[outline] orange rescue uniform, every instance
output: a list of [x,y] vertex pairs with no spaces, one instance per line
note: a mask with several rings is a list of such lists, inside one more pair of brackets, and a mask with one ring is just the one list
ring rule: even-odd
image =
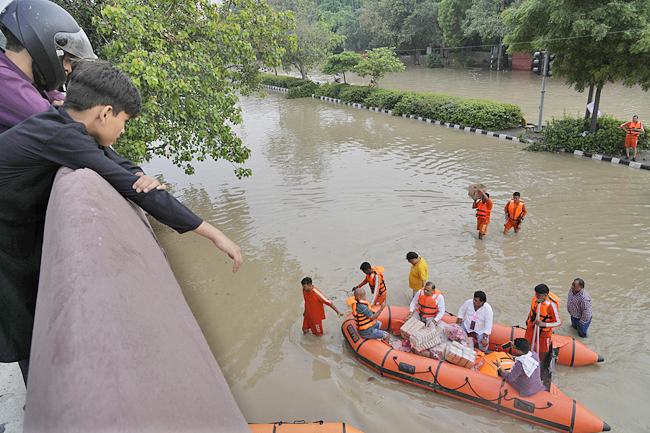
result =
[[504,208],[506,215],[507,220],[505,225],[505,230],[508,230],[513,227],[517,230],[521,229],[521,220],[523,219],[527,212],[524,202],[520,199],[518,204],[514,204],[514,200],[511,200]]
[[346,300],[347,305],[351,306],[352,314],[355,320],[358,329],[363,330],[371,328],[375,323],[377,321],[371,319],[364,315],[357,312],[357,304],[362,303],[366,305],[370,308],[370,303],[365,300],[356,300],[355,297],[351,297]]
[[632,130],[632,128],[637,128],[643,130],[642,122],[636,122],[630,121],[619,126],[622,128],[627,127],[626,136],[625,147],[629,147],[636,148],[637,146],[637,142],[640,132]]
[[485,235],[490,221],[491,212],[493,205],[491,198],[488,198],[488,201],[484,203],[481,199],[471,208],[476,209],[477,229],[481,235]]
[[377,287],[379,291],[374,303],[371,305],[381,305],[386,299],[386,286],[383,274],[384,268],[380,266],[375,267],[371,267],[372,271],[370,274],[366,274],[365,280],[356,287],[359,288],[365,285],[365,284],[369,284],[371,292],[373,296]]
[[332,302],[318,289],[313,285],[310,293],[303,290],[303,294],[305,302],[305,307],[304,318],[302,328],[303,331],[310,329],[314,335],[319,335],[323,334],[322,321],[326,318],[324,309],[324,305],[332,306]]
[[429,296],[426,295],[422,289],[418,298],[418,306],[417,311],[421,318],[436,317],[439,311],[438,306],[436,302],[438,296],[443,293],[434,288],[434,292]]
[[[540,304],[539,316],[540,320],[546,324],[546,327],[539,327],[540,332],[539,345],[539,356],[548,351],[549,349],[551,337],[553,333],[553,328],[557,327],[561,325],[561,321],[559,313],[559,305],[560,299],[550,291],[549,298]],[[531,303],[531,309],[526,323],[527,327],[525,337],[527,341],[531,344],[531,350],[533,349],[532,344],[534,333],[535,322],[537,315],[537,297],[534,296]]]

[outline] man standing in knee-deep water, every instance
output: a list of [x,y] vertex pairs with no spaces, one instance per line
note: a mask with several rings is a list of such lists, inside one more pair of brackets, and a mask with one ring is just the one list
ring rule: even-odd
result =
[[506,204],[505,209],[504,207],[505,212],[506,222],[504,225],[504,233],[505,235],[510,228],[514,228],[514,232],[517,233],[521,228],[521,224],[527,212],[524,202],[520,198],[520,192],[514,192],[512,200]]
[[413,291],[414,293],[423,289],[428,279],[428,267],[426,261],[415,252],[412,251],[407,253],[406,260],[412,265],[409,274],[409,286]]
[[583,338],[587,338],[587,331],[590,325],[592,318],[592,311],[591,298],[584,288],[585,284],[583,280],[577,277],[573,282],[568,294],[567,305],[567,309],[571,317],[571,324],[573,328],[577,329],[578,335]]
[[478,239],[482,241],[484,234],[485,236],[490,220],[491,212],[493,205],[493,203],[488,193],[478,191],[481,195],[480,199],[475,199],[473,204],[472,209],[476,209],[477,227],[478,232],[479,230]]
[[337,308],[319,289],[312,285],[312,278],[304,277],[301,282],[305,304],[305,309],[303,313],[303,322],[302,329],[305,334],[311,329],[312,333],[317,336],[323,334],[322,320],[326,318],[323,305],[327,305],[335,311],[339,317],[343,315]]

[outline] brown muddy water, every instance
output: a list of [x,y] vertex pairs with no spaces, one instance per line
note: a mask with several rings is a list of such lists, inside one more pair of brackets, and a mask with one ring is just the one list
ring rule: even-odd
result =
[[[155,229],[191,307],[246,419],[254,423],[302,420],[343,421],[367,433],[404,431],[541,432],[551,431],[504,415],[380,376],[357,361],[343,339],[336,314],[327,308],[323,337],[302,334],[301,278],[309,275],[343,312],[350,288],[363,280],[359,266],[364,260],[385,267],[389,304],[407,306],[409,300],[407,251],[414,250],[427,260],[431,279],[445,295],[447,310],[453,313],[477,290],[484,290],[495,312],[495,323],[524,325],[535,285],[545,283],[565,301],[572,279],[582,277],[593,300],[594,318],[585,343],[604,357],[606,362],[586,367],[557,366],[555,381],[558,387],[620,432],[650,431],[649,329],[650,317],[650,192],[650,172],[571,155],[527,152],[518,143],[311,99],[285,100],[283,94],[269,92],[268,98],[242,97],[244,120],[237,132],[252,152],[253,177],[239,181],[224,161],[197,163],[195,176],[186,176],[166,160],[155,159],[144,168],[168,184],[172,192],[200,216],[218,227],[242,247],[245,263],[237,274],[231,274],[232,262],[206,240],[192,233],[180,235],[154,222]],[[480,181],[488,186],[494,201],[493,218],[484,241],[478,241],[467,186]],[[529,211],[521,233],[503,235],[503,207],[515,191],[520,191]],[[560,334],[576,336],[563,302]]]

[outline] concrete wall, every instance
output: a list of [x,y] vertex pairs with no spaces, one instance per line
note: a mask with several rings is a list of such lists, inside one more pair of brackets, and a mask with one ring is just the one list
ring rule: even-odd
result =
[[164,254],[141,210],[123,198],[105,181],[93,171],[86,169],[74,171],[64,168],[59,171],[51,194],[46,219],[44,247],[32,347],[24,432],[251,432],[234,400],[227,384],[184,298]]

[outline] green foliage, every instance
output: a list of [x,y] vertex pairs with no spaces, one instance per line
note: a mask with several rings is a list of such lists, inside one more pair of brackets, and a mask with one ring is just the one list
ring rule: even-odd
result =
[[437,121],[488,130],[503,130],[519,125],[523,116],[520,108],[514,105],[497,103],[490,100],[464,99],[452,96],[436,94],[420,94],[412,92],[407,92],[396,105],[393,111],[395,115],[409,114]]
[[309,82],[298,86],[291,87],[287,95],[287,98],[290,99],[306,97],[310,97],[317,92],[317,90],[319,87],[318,83],[313,82]]
[[437,53],[437,52],[433,51],[426,57],[426,61],[429,68],[443,68],[444,64],[442,60]]
[[296,41],[296,49],[286,52],[282,59],[282,65],[285,70],[295,67],[300,73],[302,78],[306,79],[311,68],[322,61],[330,50],[342,41],[342,37],[331,31],[327,24],[318,21],[318,13],[316,3],[312,0],[293,0],[290,4],[292,13],[295,18],[295,30],[292,35]]
[[[509,52],[521,52],[547,49],[550,54],[556,55],[553,65],[553,75],[565,78],[566,83],[580,92],[592,85],[596,90],[594,114],[598,112],[600,92],[606,83],[622,82],[627,86],[640,85],[644,91],[650,90],[650,10],[647,0],[604,0],[567,2],[555,0],[527,0],[518,9],[507,9],[503,14],[504,22],[515,29],[504,38],[504,43],[510,44]],[[589,130],[596,132],[597,118],[593,114]]]
[[459,53],[458,58],[459,63],[464,67],[466,67],[470,66],[474,63],[474,59],[471,51],[464,50]]
[[311,81],[300,78],[279,75],[267,74],[261,74],[261,83],[265,85],[285,88],[289,89],[311,83]]
[[337,99],[341,99],[340,95],[342,91],[350,87],[350,85],[345,83],[332,83],[330,84],[325,84],[319,87],[315,93],[318,96],[323,96]]
[[373,107],[379,107],[377,108],[392,110],[400,101],[407,92],[399,91],[382,89],[378,89],[370,92],[363,102],[363,105]]
[[466,12],[472,5],[472,0],[443,0],[439,2],[438,13],[438,22],[442,35],[443,44],[448,47],[459,47],[463,42],[463,37],[464,33],[463,29],[466,16]]
[[328,56],[325,64],[321,67],[321,71],[326,74],[330,74],[343,73],[344,82],[346,81],[345,76],[345,72],[352,71],[363,58],[360,54],[354,52],[346,51],[339,54],[333,54]]
[[368,75],[372,76],[375,83],[378,83],[378,79],[390,73],[402,72],[405,68],[405,66],[399,59],[394,52],[394,48],[381,47],[373,50],[369,50],[366,54],[366,58],[359,62],[359,64],[353,69],[359,76],[364,77]]
[[[620,126],[624,121],[614,119],[610,116],[603,116],[598,119],[596,133],[588,133],[590,124],[589,119],[571,117],[566,115],[560,119],[553,118],[544,130],[543,138],[541,142],[529,146],[530,150],[545,150],[554,151],[561,148],[569,150],[580,150],[591,153],[597,154],[616,155],[624,152],[625,132]],[[646,149],[650,147],[648,132],[643,132],[639,137],[637,144],[638,148]]]
[[342,89],[340,93],[340,98],[342,101],[354,103],[363,103],[371,91],[368,87],[364,86],[349,86],[349,87]]
[[[115,146],[122,155],[135,161],[148,160],[153,154],[167,158],[190,174],[194,171],[191,161],[209,158],[224,159],[234,164],[244,164],[251,151],[244,146],[231,128],[242,121],[236,93],[247,94],[257,89],[260,82],[260,68],[277,66],[284,51],[292,46],[288,35],[292,22],[290,15],[273,12],[263,0],[229,0],[216,4],[206,0],[179,2],[168,0],[112,0],[108,2],[88,0],[72,0],[64,5],[73,15],[77,14],[90,35],[94,35],[95,52],[129,75],[142,94],[143,111],[139,117],[133,119]],[[235,165],[235,172],[238,177],[251,175],[251,170]]]

